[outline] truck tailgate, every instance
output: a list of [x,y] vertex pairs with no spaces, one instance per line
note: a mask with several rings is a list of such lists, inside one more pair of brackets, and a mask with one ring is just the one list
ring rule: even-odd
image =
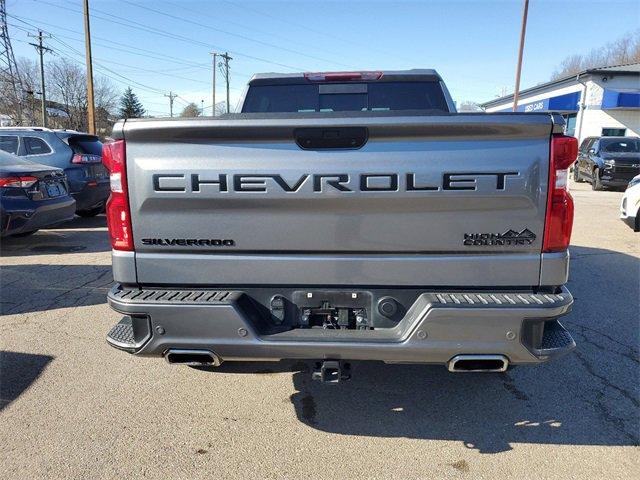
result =
[[[424,285],[531,286],[540,283],[541,249],[546,209],[550,137],[553,129],[552,116],[544,114],[372,115],[271,116],[264,118],[248,115],[215,119],[127,121],[117,135],[125,139],[130,202],[138,282],[184,284]],[[361,148],[329,148],[336,139],[352,138]]]

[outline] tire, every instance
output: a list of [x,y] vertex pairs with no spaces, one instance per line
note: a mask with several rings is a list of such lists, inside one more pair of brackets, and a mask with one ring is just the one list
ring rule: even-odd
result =
[[576,183],[583,183],[583,181],[582,177],[579,172],[577,165],[574,165],[573,170],[573,178]]
[[599,191],[603,190],[603,187],[602,182],[600,176],[600,169],[596,167],[593,171],[593,176],[591,184],[594,191]]
[[27,237],[36,233],[38,231],[37,229],[35,230],[26,232],[22,232],[17,234],[12,234],[11,237],[21,238],[23,237]]
[[92,217],[94,217],[101,213],[103,209],[103,207],[96,207],[96,208],[85,210],[80,210],[76,211],[76,214],[81,217],[87,218]]
[[636,232],[640,232],[640,209],[636,214],[635,226],[634,231]]

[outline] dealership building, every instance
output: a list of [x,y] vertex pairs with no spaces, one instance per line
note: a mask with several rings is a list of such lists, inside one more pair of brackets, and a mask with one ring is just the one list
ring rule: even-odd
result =
[[[592,136],[640,136],[640,63],[590,69],[571,76],[538,85],[520,92],[517,109],[520,112],[559,112],[566,119],[566,134],[577,137],[580,142],[585,138]],[[481,107],[488,112],[509,112],[513,110],[513,94],[483,103]]]

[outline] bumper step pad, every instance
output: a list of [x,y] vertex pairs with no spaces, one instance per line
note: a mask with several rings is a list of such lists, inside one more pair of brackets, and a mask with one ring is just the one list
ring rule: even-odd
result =
[[539,349],[533,349],[534,354],[541,357],[553,357],[559,352],[565,352],[573,349],[576,345],[574,340],[570,334],[559,321],[556,320],[545,323],[542,341]]
[[[113,327],[108,334],[108,339],[115,343],[119,343],[125,345],[129,345],[133,346],[135,343],[134,333],[130,317],[125,317],[121,322],[113,326]],[[129,320],[126,323],[125,320]]]
[[118,324],[114,325],[107,335],[107,342],[113,347],[130,352],[135,352],[147,342],[151,336],[150,331],[150,322],[148,317],[144,316],[139,316],[133,317],[129,315],[125,315]]
[[541,349],[544,350],[548,350],[563,349],[575,342],[572,337],[566,329],[562,326],[560,322],[556,321],[554,322],[548,322],[545,327]]

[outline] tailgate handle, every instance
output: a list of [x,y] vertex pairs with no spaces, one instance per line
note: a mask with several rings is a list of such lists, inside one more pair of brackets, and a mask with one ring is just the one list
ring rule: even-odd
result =
[[368,136],[368,131],[366,127],[328,127],[326,128],[299,128],[294,130],[294,137],[298,146],[303,149],[308,150],[341,149],[359,149],[367,142]]

